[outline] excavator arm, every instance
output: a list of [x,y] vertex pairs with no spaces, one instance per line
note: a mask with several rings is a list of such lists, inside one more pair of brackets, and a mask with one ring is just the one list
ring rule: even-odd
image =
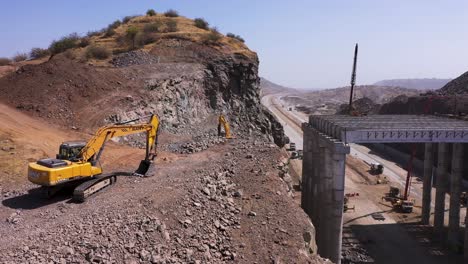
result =
[[152,160],[156,155],[157,138],[159,126],[159,120],[156,115],[152,115],[148,124],[121,124],[106,126],[99,129],[93,137],[87,143],[78,156],[80,162],[96,162],[100,157],[104,149],[105,143],[112,138],[125,136],[145,132],[147,133],[147,140],[145,160]]
[[221,115],[219,116],[218,131],[219,135],[220,133],[221,124],[224,128],[225,132],[225,136],[227,139],[231,139],[232,138],[230,130],[230,128],[229,124],[224,116],[225,115]]

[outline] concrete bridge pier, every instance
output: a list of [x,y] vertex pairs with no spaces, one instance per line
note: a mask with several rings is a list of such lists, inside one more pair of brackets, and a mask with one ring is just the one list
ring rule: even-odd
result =
[[449,217],[448,240],[449,246],[452,248],[456,248],[459,244],[460,214],[460,199],[462,179],[463,165],[463,145],[459,143],[453,144],[452,164],[450,182],[450,202]]
[[448,181],[447,173],[448,163],[448,143],[439,143],[438,148],[438,159],[436,181],[436,195],[435,199],[434,220],[434,231],[437,236],[437,238],[443,241],[444,227],[445,205],[445,201],[447,189]]
[[430,221],[431,207],[431,195],[433,176],[433,165],[434,161],[433,148],[433,143],[425,143],[424,165],[423,178],[423,188],[422,209],[422,213],[421,220],[422,224],[428,225]]
[[341,248],[343,218],[345,166],[346,155],[350,152],[349,146],[338,140],[329,137],[306,125],[303,126],[304,134],[303,175],[302,174],[303,198],[301,201],[303,209],[309,216],[314,224],[316,231],[316,240],[319,254],[323,257],[328,258],[335,263],[341,263]]

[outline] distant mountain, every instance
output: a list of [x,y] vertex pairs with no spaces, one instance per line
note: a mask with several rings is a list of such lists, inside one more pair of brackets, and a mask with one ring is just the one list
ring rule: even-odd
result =
[[266,95],[271,94],[284,92],[293,93],[297,93],[298,91],[292,88],[285,87],[272,82],[262,77],[260,79],[260,86],[262,93],[262,95]]
[[[290,105],[300,106],[301,111],[308,113],[320,113],[333,114],[338,110],[339,110],[342,104],[348,104],[350,92],[350,87],[342,87],[338,88],[303,92],[299,97],[294,95],[281,97],[283,101]],[[368,108],[369,111],[375,108],[377,104],[382,104],[390,102],[395,97],[400,95],[413,96],[419,95],[420,91],[415,89],[411,89],[399,87],[368,85],[355,86],[354,95],[354,101],[360,101],[357,103],[362,103],[361,106],[367,105],[361,108]],[[368,104],[369,100],[372,104]]]
[[438,90],[439,93],[446,95],[451,95],[468,94],[468,72],[465,72],[465,73],[449,82],[445,86]]
[[374,83],[374,85],[381,86],[385,86],[400,87],[413,89],[424,90],[434,90],[439,89],[452,80],[450,79],[425,78],[421,79],[396,79],[384,80]]

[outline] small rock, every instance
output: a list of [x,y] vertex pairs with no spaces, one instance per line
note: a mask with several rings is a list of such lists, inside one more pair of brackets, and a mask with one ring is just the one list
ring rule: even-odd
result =
[[235,191],[233,195],[235,197],[242,197],[243,193],[244,192],[240,189],[236,191]]
[[254,217],[258,214],[256,212],[252,211],[251,210],[248,214],[248,216],[250,216]]
[[210,196],[211,194],[208,188],[207,189],[206,187],[202,189],[202,192],[207,195]]

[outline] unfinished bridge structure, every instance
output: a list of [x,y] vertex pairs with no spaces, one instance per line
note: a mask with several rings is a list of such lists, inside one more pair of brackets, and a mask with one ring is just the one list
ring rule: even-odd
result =
[[[428,224],[431,213],[431,193],[433,177],[437,178],[434,207],[434,233],[437,238],[446,240],[451,246],[459,246],[464,241],[465,262],[468,260],[468,228],[465,228],[464,238],[460,229],[460,197],[462,177],[463,157],[463,144],[468,142],[468,122],[442,117],[423,115],[389,115],[355,116],[335,115],[333,116],[309,116],[309,122],[302,125],[304,136],[302,188],[302,207],[309,216],[316,227],[316,238],[319,254],[337,263],[341,262],[341,257],[346,156],[350,151],[349,143],[425,143],[425,150],[423,184],[422,213],[421,218],[423,224]],[[450,194],[448,233],[444,231],[444,217],[446,194]],[[434,169],[434,158],[437,154],[437,165]],[[465,226],[468,221],[465,217]],[[437,147],[437,153],[433,152]]]

